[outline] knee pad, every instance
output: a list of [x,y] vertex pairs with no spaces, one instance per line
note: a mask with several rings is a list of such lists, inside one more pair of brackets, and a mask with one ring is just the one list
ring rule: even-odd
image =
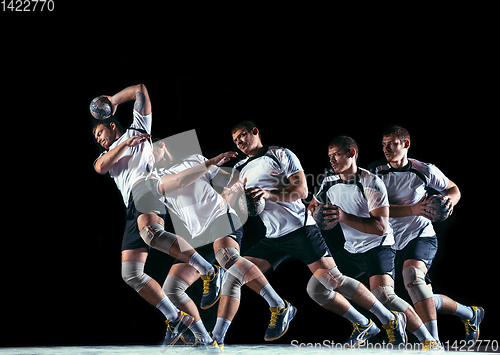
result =
[[215,255],[215,257],[218,262],[220,266],[226,270],[231,267],[234,263],[240,259],[241,257],[237,249],[233,247],[230,247],[226,248],[222,248],[217,251]]
[[170,255],[169,251],[172,245],[178,237],[172,233],[166,232],[161,224],[157,223],[153,223],[142,228],[140,235],[146,244],[154,248]]
[[224,283],[221,291],[221,295],[228,296],[239,299],[241,298],[241,287],[242,287],[244,283],[238,278],[229,273],[228,274],[227,278]]
[[153,278],[144,273],[145,264],[140,262],[132,261],[122,262],[122,279],[131,287],[137,292],[138,292]]
[[408,303],[396,295],[393,287],[389,286],[378,286],[371,291],[379,301],[387,308],[394,311],[405,312],[410,306]]
[[323,285],[314,274],[310,279],[307,286],[307,292],[310,297],[317,303],[321,306],[323,306],[332,301],[335,297],[336,293],[331,289],[329,289]]
[[186,294],[186,290],[190,285],[182,279],[172,275],[168,275],[163,285],[163,290],[165,294],[176,307],[180,307],[185,304],[190,300],[190,297]]
[[405,284],[406,289],[409,294],[413,304],[415,304],[425,299],[433,297],[433,293],[427,285],[425,281],[425,273],[419,269],[412,266],[403,269],[402,273],[403,275],[403,280]]
[[317,270],[313,275],[317,277],[319,282],[329,290],[334,290],[340,293],[348,299],[352,299],[358,288],[360,283],[354,279],[344,275],[339,271],[337,265],[329,270],[321,269]]
[[[246,283],[251,281],[257,277],[261,276],[262,274],[255,264],[244,258],[241,257],[226,271],[231,275],[238,279],[243,285]],[[249,272],[252,267],[255,267],[255,272]]]

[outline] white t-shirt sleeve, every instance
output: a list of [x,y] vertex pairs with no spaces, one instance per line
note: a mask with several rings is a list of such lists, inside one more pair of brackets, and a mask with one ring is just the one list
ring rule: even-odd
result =
[[149,114],[144,116],[135,110],[133,110],[133,121],[131,125],[130,124],[130,128],[137,128],[142,129],[149,133],[151,133],[152,121],[152,112]]
[[303,169],[300,162],[298,158],[293,152],[286,148],[285,148],[280,151],[280,158],[279,156],[280,165],[287,178],[299,171],[303,170]]
[[441,171],[441,170],[434,165],[432,164],[428,164],[429,173],[428,182],[428,186],[440,192],[442,192],[447,189],[445,188],[448,186],[449,180]]
[[365,188],[365,193],[368,204],[369,211],[382,207],[389,207],[390,205],[388,201],[388,196],[386,186],[380,178],[372,176],[369,183]]

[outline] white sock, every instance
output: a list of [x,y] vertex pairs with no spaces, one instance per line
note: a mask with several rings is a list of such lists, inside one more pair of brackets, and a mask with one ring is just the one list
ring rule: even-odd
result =
[[189,265],[190,265],[197,269],[201,275],[206,275],[209,271],[213,269],[212,265],[205,260],[199,253],[195,252],[191,257],[189,261]]
[[422,324],[417,330],[412,333],[417,337],[417,339],[421,342],[425,340],[436,340],[436,339],[432,337],[431,333],[429,332],[424,324]]
[[213,339],[219,344],[224,343],[225,336],[228,329],[231,323],[232,322],[227,319],[218,317],[216,321],[216,324],[213,331],[212,336],[213,334]]
[[156,306],[157,309],[161,311],[168,321],[174,321],[178,319],[179,315],[179,311],[167,297],[164,297]]
[[467,320],[465,319],[471,319],[474,317],[474,313],[472,309],[468,306],[465,306],[457,302],[456,301],[457,306],[457,310],[452,314],[461,318],[461,319]]
[[357,323],[363,326],[365,326],[369,324],[369,319],[364,316],[351,305],[347,312],[342,316],[347,319],[353,323]]
[[395,319],[395,318],[394,314],[381,304],[380,301],[376,300],[374,304],[370,310],[369,311],[377,317],[382,323],[384,325],[388,324],[391,321]]
[[260,294],[268,303],[270,308],[271,307],[277,307],[279,306],[284,307],[285,303],[281,297],[276,293],[272,286],[268,283],[261,289]]
[[203,344],[209,344],[213,342],[212,338],[211,338],[206,329],[201,319],[199,321],[192,323],[189,327],[189,328],[193,333],[198,340]]
[[437,320],[432,320],[423,324],[428,331],[435,340],[439,340]]

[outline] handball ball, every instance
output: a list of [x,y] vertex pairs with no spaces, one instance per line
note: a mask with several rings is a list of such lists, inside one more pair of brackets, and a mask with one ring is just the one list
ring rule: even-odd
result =
[[99,97],[94,98],[90,104],[90,111],[93,117],[100,120],[106,119],[110,117],[112,112],[112,110],[111,103],[109,99],[103,96],[99,96]]
[[246,194],[243,194],[239,200],[239,206],[242,212],[246,213],[250,216],[256,216],[260,214],[264,210],[265,206],[265,201],[262,197],[259,201],[255,202],[254,202],[251,196],[250,196]]
[[435,222],[441,222],[445,220],[449,217],[451,210],[445,207],[446,203],[446,199],[442,201],[441,200],[442,196],[438,195],[434,195],[429,197],[427,200],[432,202],[430,205],[434,208],[432,221]]
[[317,223],[318,226],[323,230],[329,230],[334,228],[338,223],[338,222],[331,225],[327,226],[327,222],[325,222],[324,218],[325,216],[323,212],[325,208],[324,209],[324,204],[319,204],[321,205],[316,206],[313,212],[313,218]]

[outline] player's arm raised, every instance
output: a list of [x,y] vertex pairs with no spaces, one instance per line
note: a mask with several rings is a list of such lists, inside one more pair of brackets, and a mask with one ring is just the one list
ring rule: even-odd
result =
[[135,100],[134,109],[136,111],[142,115],[145,116],[151,113],[152,109],[151,103],[147,89],[145,85],[141,83],[136,85],[130,86],[124,89],[112,96],[102,95],[109,99],[111,103],[112,107],[112,115],[114,115],[118,106],[119,105],[125,102]]

